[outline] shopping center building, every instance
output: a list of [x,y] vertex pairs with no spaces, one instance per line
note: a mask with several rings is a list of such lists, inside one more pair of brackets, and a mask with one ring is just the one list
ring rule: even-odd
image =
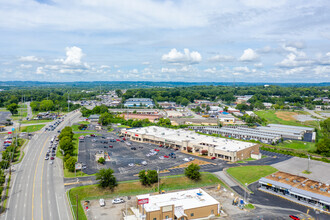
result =
[[216,137],[199,134],[193,131],[181,129],[172,129],[154,126],[139,128],[131,129],[122,129],[121,132],[123,136],[130,138],[131,141],[146,143],[150,143],[160,145],[168,146],[174,148],[185,151],[191,151],[192,153],[196,153],[207,152],[207,155],[210,156],[233,162],[249,158],[254,155],[259,155],[259,144],[240,141],[223,138]]
[[323,183],[300,176],[294,175],[280,171],[260,179],[259,182],[260,190],[268,192],[278,196],[281,196],[291,200],[295,201],[304,205],[330,213],[330,189],[329,184]]

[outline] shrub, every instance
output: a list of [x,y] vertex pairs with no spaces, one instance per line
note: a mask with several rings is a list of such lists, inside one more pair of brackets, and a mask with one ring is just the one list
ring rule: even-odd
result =
[[191,153],[192,151],[192,147],[187,147],[187,152]]
[[98,163],[103,164],[105,164],[105,159],[102,157],[100,157],[98,161]]
[[196,164],[193,163],[191,164],[186,168],[185,169],[185,175],[189,178],[193,180],[199,180],[201,176],[200,171],[199,173],[200,167],[200,166]]
[[208,155],[208,150],[202,150],[201,153],[203,155]]

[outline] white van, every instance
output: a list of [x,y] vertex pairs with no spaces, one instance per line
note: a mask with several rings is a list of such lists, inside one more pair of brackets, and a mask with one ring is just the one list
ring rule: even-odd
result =
[[99,202],[100,206],[103,207],[105,206],[105,200],[104,199],[100,199]]

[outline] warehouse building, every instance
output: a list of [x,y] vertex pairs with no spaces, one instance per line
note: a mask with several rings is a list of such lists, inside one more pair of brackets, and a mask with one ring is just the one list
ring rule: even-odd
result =
[[330,207],[330,189],[329,184],[325,184],[320,182],[309,179],[305,177],[294,175],[280,171],[259,180],[259,184],[260,190],[268,192],[272,194],[280,196],[285,197],[290,200],[292,200],[315,209],[318,209],[329,213]]
[[131,129],[122,129],[121,132],[124,136],[129,138],[133,141],[167,146],[181,150],[188,151],[194,153],[198,153],[207,152],[207,155],[210,156],[233,162],[249,158],[253,155],[259,155],[259,144],[245,142],[216,137],[207,136],[205,135],[199,134],[193,131],[189,131],[181,129],[172,129],[153,126],[141,128]]
[[129,98],[129,100],[128,98],[124,104],[125,107],[154,107],[154,104],[152,99],[148,98]]
[[219,127],[211,126],[213,127],[201,126],[194,126],[188,127],[196,131],[208,134],[219,134],[223,136],[246,140],[256,140],[269,144],[275,143],[281,139],[281,138],[285,139],[302,140],[311,142],[315,140],[315,136],[313,133],[313,128],[293,126],[278,125],[274,124],[270,124],[267,126],[260,126],[255,128],[251,128],[244,126],[229,126]]
[[206,218],[219,215],[220,211],[220,203],[211,196],[201,189],[193,189],[189,190],[176,192],[163,194],[153,195],[148,194],[135,196],[137,197],[137,205],[139,213],[136,213],[140,216],[143,216],[145,220],[151,220],[176,219],[180,220],[197,219]]

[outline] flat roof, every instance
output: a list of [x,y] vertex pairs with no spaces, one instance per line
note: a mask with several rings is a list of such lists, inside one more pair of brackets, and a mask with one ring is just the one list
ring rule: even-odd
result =
[[326,184],[300,176],[279,171],[277,172],[259,180],[259,182],[267,182],[271,184],[289,189],[291,193],[296,193],[300,195],[318,199],[329,204],[330,204],[330,189],[329,184]]
[[288,125],[276,124],[269,124],[266,126],[271,127],[277,127],[282,128],[295,130],[306,131],[314,131],[314,128],[307,127],[295,126]]
[[132,129],[122,129],[136,134],[153,136],[157,138],[162,139],[166,142],[166,141],[173,142],[178,142],[187,141],[194,145],[203,145],[207,144],[214,147],[217,149],[225,151],[236,151],[244,149],[256,145],[255,143],[252,143],[240,141],[217,137],[208,136],[196,133],[197,132],[187,130],[179,129],[172,129],[161,127],[153,126],[149,126],[151,127],[147,127]]
[[161,207],[172,205],[176,207],[181,207],[185,210],[190,209],[213,205],[219,205],[220,203],[207,193],[203,190],[199,188],[200,189],[195,189],[183,191],[169,193],[154,195],[147,194],[135,196],[139,199],[144,199],[148,198],[150,203],[144,205],[145,211],[150,212],[160,210]]

